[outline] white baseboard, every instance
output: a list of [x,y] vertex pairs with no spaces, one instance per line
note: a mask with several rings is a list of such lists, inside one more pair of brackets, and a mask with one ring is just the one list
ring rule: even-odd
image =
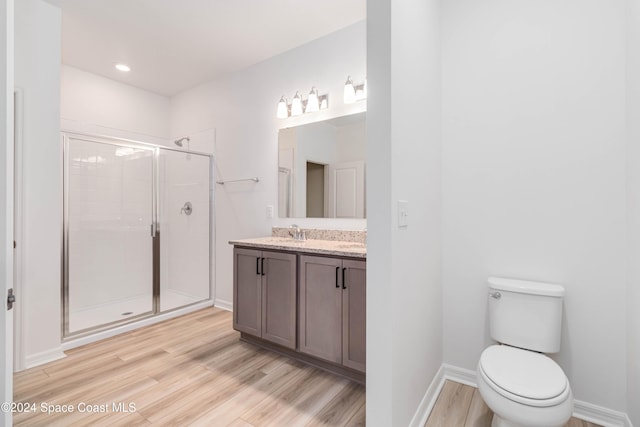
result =
[[225,300],[217,299],[216,299],[214,303],[214,306],[221,309],[229,311],[233,311],[233,303]]
[[477,372],[463,368],[462,368],[447,364],[443,364],[444,374],[445,379],[460,383],[477,388],[476,373]]
[[[417,412],[412,421],[411,427],[418,426],[424,426],[426,422],[445,380],[450,380],[477,388],[476,375],[475,371],[446,364],[443,364],[437,374],[422,400]],[[634,427],[626,413],[621,412],[602,407],[586,402],[575,400],[573,417],[606,427]],[[434,384],[439,384],[433,392]],[[417,418],[419,414],[421,418]]]
[[26,369],[57,360],[67,356],[64,354],[62,346],[42,352],[26,356],[24,369]]
[[445,379],[444,372],[444,364],[437,372],[421,401],[408,427],[421,427],[425,425],[438,397],[441,390],[444,384]]
[[633,427],[633,426],[627,414],[622,412],[616,411],[589,403],[577,400],[574,400],[574,412],[573,416],[592,423],[598,424],[604,427]]

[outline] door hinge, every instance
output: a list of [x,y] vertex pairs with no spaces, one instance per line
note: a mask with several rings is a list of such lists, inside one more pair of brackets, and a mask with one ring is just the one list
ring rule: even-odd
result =
[[14,294],[14,292],[12,288],[10,288],[9,290],[8,288],[7,305],[7,310],[11,310],[13,308],[13,304],[16,302],[16,298]]
[[16,242],[14,239],[13,244],[13,249],[17,248],[16,247]]

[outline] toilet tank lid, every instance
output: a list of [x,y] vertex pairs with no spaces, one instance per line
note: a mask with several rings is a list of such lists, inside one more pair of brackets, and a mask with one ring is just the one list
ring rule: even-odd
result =
[[488,283],[491,289],[527,294],[557,297],[564,297],[564,287],[560,285],[547,283],[530,281],[515,279],[495,277],[488,277]]

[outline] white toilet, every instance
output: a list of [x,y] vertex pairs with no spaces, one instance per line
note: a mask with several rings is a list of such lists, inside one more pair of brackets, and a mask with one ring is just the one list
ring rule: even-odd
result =
[[491,337],[500,343],[484,350],[478,363],[477,374],[478,389],[485,402],[494,413],[492,427],[561,427],[570,419],[573,409],[573,397],[568,380],[562,369],[544,353],[554,353],[560,351],[560,345],[564,288],[558,285],[491,277],[487,280],[489,284],[489,325]]

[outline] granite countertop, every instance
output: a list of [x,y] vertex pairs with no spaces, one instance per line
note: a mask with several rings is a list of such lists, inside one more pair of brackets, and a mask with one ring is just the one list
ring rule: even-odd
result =
[[330,240],[308,239],[304,241],[297,241],[290,238],[269,236],[268,237],[234,240],[229,241],[230,244],[239,246],[282,250],[311,254],[332,255],[366,259],[366,244],[355,242]]

